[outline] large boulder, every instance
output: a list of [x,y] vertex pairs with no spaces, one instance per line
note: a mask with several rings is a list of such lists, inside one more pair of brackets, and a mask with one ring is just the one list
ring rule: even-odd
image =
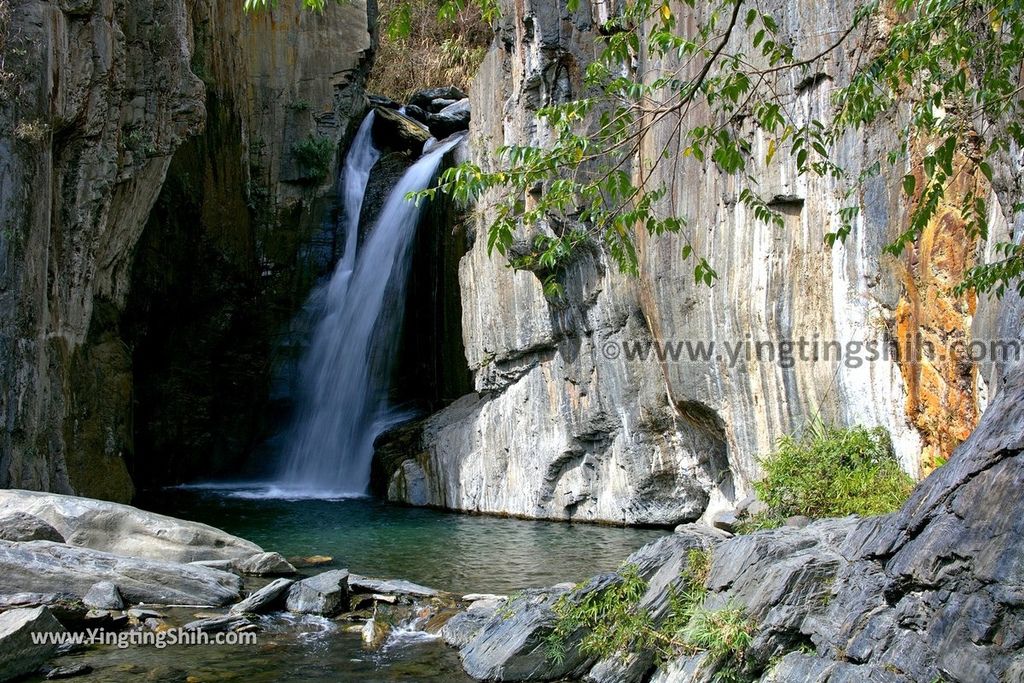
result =
[[64,542],[64,537],[50,524],[36,516],[23,512],[18,511],[3,515],[0,519],[0,540],[15,541],[24,541],[43,540],[57,542]]
[[405,109],[405,115],[427,126],[435,138],[441,140],[457,132],[467,130],[469,126],[471,117],[470,104],[468,98],[454,102],[447,100],[438,100],[434,102],[444,102],[446,105],[435,110],[427,111],[415,105],[408,105]]
[[[548,653],[547,638],[557,619],[554,608],[559,599],[572,589],[569,585],[554,588],[524,591],[504,608],[496,612],[479,631],[460,651],[463,667],[470,676],[481,680],[514,681],[538,680],[545,681],[576,677],[589,667],[590,661],[577,649],[578,639],[566,644],[566,656],[559,662],[552,661]],[[595,580],[615,580],[613,574]]]
[[492,619],[505,605],[507,600],[501,597],[490,597],[473,601],[467,609],[455,615],[444,624],[438,633],[448,646],[461,648],[468,644]]
[[430,130],[423,124],[397,111],[384,107],[376,107],[372,131],[373,144],[382,152],[396,152],[405,153],[417,158],[420,155],[426,142],[432,137]]
[[259,576],[279,576],[296,574],[296,569],[283,556],[276,552],[263,552],[244,559],[234,561],[232,567],[243,574]]
[[122,597],[116,585],[109,581],[102,581],[93,585],[82,599],[82,602],[89,608],[105,610],[119,610],[125,607]]
[[108,581],[114,583],[125,600],[130,603],[206,605],[218,606],[234,602],[240,597],[241,579],[235,574],[198,566],[120,556],[106,552],[43,541],[23,542],[19,543],[0,541],[0,593],[8,594],[29,592],[67,594],[83,599],[98,582]]
[[348,580],[349,572],[345,570],[332,570],[297,582],[290,587],[286,599],[287,611],[325,616],[333,616],[347,609],[349,602]]
[[0,514],[27,513],[47,522],[60,533],[68,544],[133,557],[177,562],[245,558],[264,551],[253,543],[210,526],[145,511],[131,506],[79,497],[40,492],[0,489]]
[[35,642],[41,637],[35,634],[55,634],[51,638],[66,631],[46,607],[37,607],[33,609],[14,609],[0,614],[0,681],[7,681],[32,673],[55,654],[60,643],[55,639],[50,642]]
[[425,89],[415,92],[407,104],[416,106],[428,111],[430,111],[433,104],[436,100],[450,100],[459,101],[467,98],[467,94],[462,91],[458,88],[453,86],[442,87]]
[[467,98],[447,106],[436,113],[427,114],[427,124],[434,136],[439,139],[443,139],[457,132],[463,131],[469,128],[471,116],[470,103]]

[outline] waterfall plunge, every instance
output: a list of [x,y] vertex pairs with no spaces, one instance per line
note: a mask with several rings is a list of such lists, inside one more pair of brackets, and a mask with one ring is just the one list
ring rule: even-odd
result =
[[390,193],[376,223],[363,245],[358,245],[359,216],[369,172],[379,154],[371,142],[372,112],[361,126],[346,158],[343,195],[346,235],[345,252],[329,282],[317,295],[323,299],[308,351],[302,363],[297,415],[284,446],[283,461],[275,488],[287,495],[310,497],[338,497],[364,494],[368,489],[374,440],[391,422],[387,398],[390,373],[400,331],[406,287],[420,209],[405,196],[432,184],[444,155],[459,142],[459,137],[435,146],[408,169]]

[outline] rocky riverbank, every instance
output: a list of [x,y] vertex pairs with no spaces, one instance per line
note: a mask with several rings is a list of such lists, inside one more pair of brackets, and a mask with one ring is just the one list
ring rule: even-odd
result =
[[[0,493],[0,681],[35,672],[60,676],[86,672],[97,654],[34,644],[30,632],[84,632],[97,627],[120,633],[280,634],[295,639],[303,637],[301,618],[356,639],[366,648],[384,650],[400,634],[431,634],[454,649],[465,672],[477,680],[516,681],[582,680],[592,683],[711,682],[730,672],[748,681],[1024,682],[1024,544],[1021,453],[1024,449],[1024,413],[1013,399],[1024,387],[1024,375],[1016,374],[979,428],[949,463],[920,485],[901,511],[888,516],[819,520],[805,526],[734,536],[723,530],[689,523],[633,552],[620,569],[582,582],[521,591],[511,596],[450,594],[405,581],[369,579],[332,566],[329,558],[287,558],[214,528],[120,505],[58,495],[19,491]],[[564,631],[559,656],[552,656],[552,635],[568,610],[633,579],[644,582],[633,609],[656,628],[678,617],[678,595],[688,595],[693,612],[711,619],[726,612],[741,615],[747,637],[736,659],[681,639],[657,654],[639,646],[599,657],[588,642],[614,636],[614,628],[599,621]],[[413,680],[443,680],[459,672],[426,668]],[[276,654],[262,650],[252,658],[271,668]],[[180,658],[185,675],[194,655]]]
[[[236,634],[229,642],[240,642],[238,634],[258,633],[266,627],[267,615],[320,618],[335,621],[341,630],[358,632],[367,648],[382,648],[394,628],[437,633],[446,619],[471,603],[457,596],[406,581],[366,578],[332,566],[332,558],[319,556],[288,558],[210,526],[143,511],[129,506],[76,497],[17,490],[2,490],[0,500],[0,681],[33,674],[59,678],[90,672],[89,655],[81,647],[34,642],[32,633],[80,634],[88,638],[96,632],[115,642],[146,643],[161,638],[169,643],[200,634]],[[61,655],[74,655],[74,664],[64,665]]]
[[[691,611],[712,621],[727,611],[741,616],[747,640],[733,658],[685,640],[656,656],[639,648],[599,659],[584,645],[589,632],[609,639],[615,631],[610,620],[597,620],[598,628],[569,630],[560,646],[562,657],[553,661],[549,655],[550,635],[560,615],[595,593],[626,582],[626,571],[598,576],[583,584],[522,593],[505,606],[482,609],[475,607],[452,619],[442,633],[459,651],[466,670],[476,678],[501,681],[556,680],[566,677],[604,683],[717,681],[729,672],[735,680],[861,682],[1024,682],[1024,501],[1020,494],[1024,480],[1024,412],[1017,397],[1024,386],[1024,374],[1015,372],[973,435],[959,448],[951,461],[922,483],[899,512],[884,516],[819,520],[808,525],[738,536],[696,525],[681,525],[672,535],[645,546],[626,560],[647,586],[635,609],[657,626],[671,616],[673,595],[698,595]],[[697,557],[706,565],[698,573],[690,566]]]

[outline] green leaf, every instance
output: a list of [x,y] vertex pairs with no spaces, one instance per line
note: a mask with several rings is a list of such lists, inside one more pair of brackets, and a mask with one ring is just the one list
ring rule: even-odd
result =
[[913,196],[916,186],[916,177],[912,174],[908,174],[904,176],[902,184],[904,193],[908,196]]

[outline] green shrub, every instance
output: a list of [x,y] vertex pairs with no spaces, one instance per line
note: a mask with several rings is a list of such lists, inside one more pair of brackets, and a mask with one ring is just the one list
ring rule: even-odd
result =
[[625,565],[619,572],[622,580],[605,588],[580,595],[579,590],[562,596],[554,607],[557,619],[547,639],[549,659],[558,662],[563,661],[568,638],[583,630],[579,646],[582,655],[599,659],[643,651],[653,653],[659,663],[682,655],[706,652],[716,671],[712,680],[724,682],[750,680],[746,667],[746,653],[753,639],[754,625],[746,617],[742,608],[731,604],[715,611],[703,607],[708,594],[705,585],[710,570],[711,556],[710,551],[694,549],[689,552],[687,566],[679,577],[683,589],[670,592],[668,615],[658,623],[640,604],[648,586],[634,565]]
[[321,180],[329,174],[335,149],[335,143],[329,138],[310,135],[309,137],[293,146],[292,154],[299,166],[303,177],[312,180]]
[[885,514],[897,510],[908,497],[914,485],[913,481],[901,468],[894,455],[888,434],[881,428],[869,429],[862,427],[843,428],[816,425],[797,436],[785,436],[771,455],[762,461],[765,477],[753,485],[759,497],[769,508],[769,513],[753,520],[748,526],[764,528],[775,525],[788,516],[802,515],[814,518]]

